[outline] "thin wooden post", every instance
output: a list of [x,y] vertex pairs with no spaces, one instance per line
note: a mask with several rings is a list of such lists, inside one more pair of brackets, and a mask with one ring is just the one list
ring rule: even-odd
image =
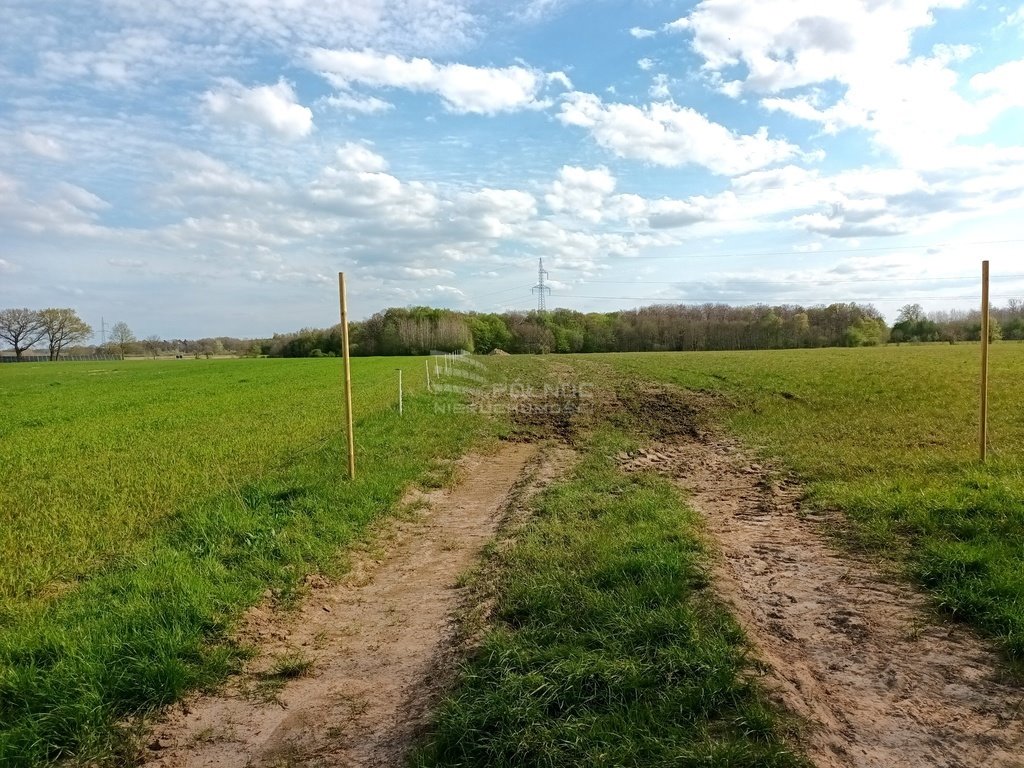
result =
[[428,393],[432,392],[430,376],[430,363],[429,359],[425,360],[426,376],[426,385]]
[[985,259],[982,263],[982,294],[981,349],[981,402],[980,425],[980,460],[984,463],[987,459],[988,401],[990,319],[989,292],[989,278],[990,274],[989,261]]
[[400,416],[403,415],[403,374],[402,369],[397,369],[398,373],[398,411]]
[[355,479],[355,452],[354,441],[351,372],[346,290],[344,273],[339,271],[339,288],[342,335],[342,347],[345,396],[345,406],[347,437],[348,470],[350,481]]

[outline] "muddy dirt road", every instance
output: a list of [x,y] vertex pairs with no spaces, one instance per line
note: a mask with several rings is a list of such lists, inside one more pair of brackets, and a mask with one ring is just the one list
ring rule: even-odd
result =
[[820,523],[799,515],[800,488],[775,482],[766,469],[746,458],[734,442],[706,435],[674,438],[651,446],[649,452],[621,458],[626,470],[656,470],[670,475],[688,493],[691,504],[702,514],[719,555],[715,576],[716,587],[755,645],[758,657],[772,667],[766,682],[776,698],[810,724],[802,741],[817,768],[959,768],[1024,766],[1024,689],[1002,680],[1000,661],[965,628],[938,622],[912,587],[879,573],[875,566],[840,551],[822,535]]
[[[397,766],[453,669],[454,619],[461,599],[454,583],[474,563],[506,514],[544,475],[534,444],[504,444],[495,455],[473,457],[461,463],[462,482],[453,489],[433,492],[419,499],[422,508],[410,517],[392,521],[356,560],[350,573],[339,584],[315,583],[298,613],[277,613],[264,607],[251,610],[242,634],[258,642],[259,656],[220,694],[197,697],[176,708],[148,739],[149,766],[200,768],[206,766]],[[291,658],[297,676],[274,690],[272,670]],[[308,672],[296,660],[311,661]]]

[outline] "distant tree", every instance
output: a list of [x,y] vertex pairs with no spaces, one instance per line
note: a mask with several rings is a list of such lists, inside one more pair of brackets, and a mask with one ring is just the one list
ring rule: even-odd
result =
[[899,312],[897,319],[897,324],[916,324],[926,319],[925,312],[920,304],[909,304],[902,307]]
[[50,361],[57,361],[65,347],[81,343],[92,337],[93,331],[90,325],[81,319],[72,308],[47,308],[38,313],[43,326],[44,336],[48,343]]
[[161,349],[163,342],[158,335],[150,335],[142,342],[143,346],[148,354],[155,359],[158,355]]
[[28,350],[40,341],[46,335],[46,330],[39,312],[25,308],[0,309],[0,339],[11,344],[15,352],[16,358],[20,360],[24,351]]
[[118,352],[123,361],[126,354],[136,342],[136,338],[134,334],[126,323],[122,321],[118,321],[113,326],[111,330],[110,343]]

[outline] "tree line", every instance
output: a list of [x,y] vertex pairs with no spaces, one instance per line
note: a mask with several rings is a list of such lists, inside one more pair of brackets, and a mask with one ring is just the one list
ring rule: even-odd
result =
[[[513,353],[684,351],[874,346],[889,343],[978,341],[981,331],[981,311],[948,311],[927,313],[917,304],[904,306],[891,329],[874,305],[837,302],[828,306],[768,305],[736,306],[721,304],[649,306],[632,310],[603,313],[585,313],[564,309],[542,312],[475,313],[425,307],[391,308],[349,325],[353,355],[418,355],[463,349],[484,355],[496,350]],[[277,335],[260,343],[262,354],[283,357],[333,356],[342,354],[340,326],[323,329],[307,328],[295,333]],[[1024,340],[1024,302],[1012,300],[1008,306],[992,308],[991,339]]]
[[[422,355],[437,351],[532,353],[680,351],[872,346],[886,343],[978,341],[981,333],[981,312],[956,310],[927,313],[918,304],[904,305],[891,329],[873,305],[840,303],[807,307],[796,305],[660,305],[607,313],[583,313],[566,309],[538,312],[475,313],[425,307],[391,308],[349,325],[353,355]],[[342,341],[340,326],[279,334],[267,339],[243,339],[222,336],[199,339],[162,339],[154,335],[139,341],[123,321],[113,324],[107,346],[87,348],[86,353],[169,355],[204,357],[227,354],[242,356],[309,357],[341,355]],[[93,331],[72,309],[0,309],[0,340],[11,344],[19,360],[25,351],[45,341],[53,361],[65,350],[91,337]],[[991,339],[1024,340],[1024,302],[1012,299],[1006,307],[992,308]]]
[[[463,349],[483,354],[498,350],[510,353],[543,353],[724,350],[873,345],[888,342],[889,330],[882,315],[871,305],[837,304],[807,308],[795,305],[738,307],[721,304],[661,305],[608,313],[583,313],[566,309],[538,312],[474,313],[424,307],[392,308],[350,325],[350,338],[354,355],[416,355]],[[283,357],[333,355],[341,353],[341,335],[338,326],[325,329],[304,329],[296,333],[276,335],[262,345],[264,354]]]

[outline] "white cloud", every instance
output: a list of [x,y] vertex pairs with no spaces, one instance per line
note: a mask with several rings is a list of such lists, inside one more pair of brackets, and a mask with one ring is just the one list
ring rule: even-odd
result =
[[664,73],[659,73],[654,76],[651,87],[649,89],[649,94],[652,98],[660,100],[667,100],[671,98],[671,93],[669,89],[669,77]]
[[981,93],[989,94],[991,101],[983,102],[991,107],[990,112],[1000,112],[1005,109],[1014,106],[1024,106],[1024,89],[1022,85],[1024,81],[1024,58],[1015,61],[1007,62],[996,67],[991,71],[977,74],[970,79],[970,84],[972,88]]
[[632,36],[637,39],[643,39],[651,37],[657,34],[655,30],[634,26],[629,31]]
[[27,130],[21,132],[18,138],[22,146],[29,151],[38,156],[53,160],[66,160],[66,153],[62,144],[51,136],[35,133]]
[[110,204],[95,194],[81,187],[66,182],[62,182],[57,185],[57,192],[60,199],[80,210],[94,212],[110,208]]
[[644,71],[648,71],[654,67],[655,63],[652,59],[648,58],[643,58],[639,60],[638,59],[637,64],[640,69]]
[[790,159],[800,154],[799,148],[784,140],[770,138],[764,127],[753,134],[738,134],[692,109],[669,102],[659,102],[640,107],[617,103],[606,104],[593,94],[574,92],[564,98],[558,118],[564,124],[587,129],[597,143],[621,157],[643,160],[665,166],[700,165],[717,174],[740,174]]
[[406,89],[415,92],[437,93],[450,111],[461,113],[489,114],[546,107],[551,103],[541,96],[549,85],[572,86],[563,72],[544,73],[538,70],[517,65],[500,68],[478,67],[461,64],[437,64],[426,58],[407,59],[393,54],[382,54],[369,50],[330,50],[319,48],[309,52],[311,68],[321,72],[336,88],[347,89],[356,84],[378,88],[385,87]]
[[[819,123],[828,134],[856,127],[868,131],[876,144],[907,164],[923,167],[963,137],[983,135],[1000,112],[1017,101],[1003,82],[998,85],[999,98],[973,99],[964,93],[955,66],[975,54],[972,45],[937,43],[928,56],[913,56],[911,46],[915,33],[934,24],[934,10],[963,8],[968,0],[845,0],[824,5],[803,0],[766,0],[754,4],[738,0],[701,0],[682,26],[692,34],[692,49],[704,59],[703,67],[712,86],[735,99],[746,93],[762,94],[761,106]],[[989,84],[982,75],[971,82],[978,90]],[[994,70],[993,83],[1000,75]]]
[[207,37],[218,44],[229,40],[236,46],[253,41],[268,42],[284,50],[310,45],[341,46],[362,46],[373,42],[397,50],[444,50],[464,45],[476,35],[479,21],[470,9],[470,3],[462,0],[390,0],[386,3],[375,0],[346,0],[342,2],[324,2],[320,0],[289,0],[282,2],[259,0],[232,2],[225,0],[148,0],[142,4],[134,0],[104,0],[104,14],[119,26],[129,25],[150,26],[194,37]]
[[323,102],[329,106],[345,111],[366,114],[376,114],[394,109],[392,104],[376,97],[362,96],[351,93],[341,92],[325,98]]
[[1021,27],[1022,31],[1024,31],[1024,5],[1021,5],[1017,10],[1010,13],[1007,17],[1004,23],[1009,26],[1016,26]]
[[933,24],[932,8],[961,8],[967,0],[845,0],[824,5],[803,0],[767,0],[751,4],[743,0],[701,0],[681,28],[693,31],[692,47],[705,61],[706,70],[721,72],[741,64],[746,67],[745,88],[757,92],[772,92],[834,80],[845,83],[862,76],[875,80],[893,64],[909,57],[911,36],[915,30]]
[[349,142],[338,149],[336,153],[339,167],[351,171],[362,172],[379,173],[387,170],[388,166],[387,161],[380,155],[372,151],[366,145]]
[[16,265],[6,259],[0,258],[0,274],[12,274],[17,271]]
[[963,44],[948,44],[940,43],[933,46],[932,51],[932,56],[942,63],[946,64],[965,61],[975,54],[976,50],[973,46]]
[[663,25],[662,30],[668,32],[683,32],[689,29],[692,25],[687,17],[682,17],[678,19]]
[[559,170],[558,177],[552,184],[549,193],[545,195],[545,201],[551,210],[557,213],[566,212],[585,221],[597,223],[605,216],[605,201],[615,190],[616,180],[605,166],[592,169],[566,165]]
[[173,155],[173,179],[167,190],[173,195],[226,196],[248,198],[268,196],[275,191],[275,187],[268,183],[256,180],[233,168],[223,161],[197,151],[180,151]]
[[224,81],[218,90],[205,92],[202,99],[209,113],[228,123],[254,124],[285,139],[298,139],[309,135],[313,129],[312,111],[299,103],[291,85],[282,79],[276,84],[246,88],[236,81],[228,79]]

